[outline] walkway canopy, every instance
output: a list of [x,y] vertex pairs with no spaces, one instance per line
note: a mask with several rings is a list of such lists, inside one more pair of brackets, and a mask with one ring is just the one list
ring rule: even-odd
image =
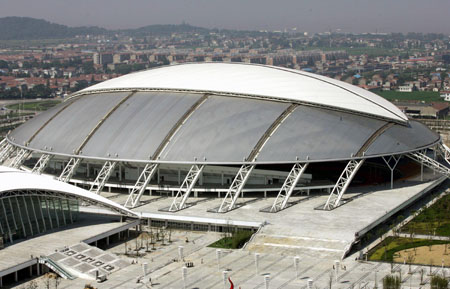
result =
[[51,177],[42,175],[38,175],[3,166],[0,166],[0,199],[12,196],[51,196],[66,199],[74,199],[97,206],[104,207],[119,214],[131,217],[138,217],[137,214],[118,204],[108,199],[72,185],[55,180]]

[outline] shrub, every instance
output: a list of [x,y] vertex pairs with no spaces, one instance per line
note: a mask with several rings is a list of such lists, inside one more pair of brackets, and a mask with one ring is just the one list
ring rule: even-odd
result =
[[447,279],[437,275],[436,276],[432,276],[431,281],[431,289],[447,289],[449,281]]
[[383,278],[383,289],[399,289],[401,286],[401,281],[399,276],[388,275]]

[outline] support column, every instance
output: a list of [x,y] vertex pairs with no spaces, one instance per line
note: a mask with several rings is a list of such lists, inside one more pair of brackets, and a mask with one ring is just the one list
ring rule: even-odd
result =
[[186,202],[190,194],[201,174],[205,165],[200,165],[194,164],[190,169],[178,191],[170,206],[169,211],[173,212],[181,210],[186,207]]
[[23,233],[25,237],[29,235],[27,234],[23,220],[21,209],[19,205],[19,201],[18,197],[15,197],[16,201],[16,205],[19,213],[19,216],[22,227]]
[[387,158],[383,156],[382,158],[390,170],[391,180],[391,189],[393,189],[393,173],[401,157],[401,155],[397,156],[392,155]]
[[251,165],[243,164],[234,179],[223,200],[218,210],[219,213],[224,213],[229,211],[235,208],[235,204],[245,185],[249,177],[255,166],[256,165]]
[[26,201],[26,199],[23,195],[23,199],[25,208],[25,212],[26,212],[29,225],[31,234],[33,237],[34,233],[32,227],[31,220],[29,214],[29,212],[28,207]]
[[269,212],[277,212],[286,208],[288,201],[301,177],[304,173],[309,163],[304,164],[296,163],[291,170],[285,181],[276,198]]
[[364,162],[364,158],[359,160],[350,160],[343,171],[335,185],[325,205],[324,206],[324,210],[330,210],[339,206],[341,198],[346,191],[351,182],[361,166]]

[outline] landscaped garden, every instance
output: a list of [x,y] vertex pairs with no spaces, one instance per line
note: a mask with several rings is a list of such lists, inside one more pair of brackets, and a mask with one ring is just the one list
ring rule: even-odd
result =
[[253,234],[254,233],[250,231],[238,230],[240,231],[236,231],[232,232],[229,236],[226,236],[213,243],[208,246],[211,247],[218,248],[231,249],[237,249],[243,247],[248,240],[250,239]]
[[369,253],[368,259],[374,261],[397,262],[415,263],[429,265],[431,260],[434,265],[441,265],[443,259],[447,260],[447,266],[450,266],[450,241],[422,239],[395,237],[387,237],[373,249]]
[[450,237],[450,195],[446,195],[440,199],[430,207],[425,209],[419,214],[415,218],[402,228],[401,232],[416,235],[428,235],[443,236]]

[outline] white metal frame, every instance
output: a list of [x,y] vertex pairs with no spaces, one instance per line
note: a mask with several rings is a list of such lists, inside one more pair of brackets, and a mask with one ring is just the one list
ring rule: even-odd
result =
[[382,158],[390,170],[391,184],[391,189],[393,189],[393,173],[396,167],[402,156],[403,155],[392,155],[387,158],[384,155]]
[[438,145],[437,150],[442,156],[446,162],[450,165],[450,148],[446,145],[443,143],[442,143]]
[[58,179],[59,181],[66,182],[66,183],[70,181],[71,178],[75,172],[79,165],[81,161],[81,158],[76,158],[72,157],[64,168]]
[[133,208],[137,206],[139,203],[140,199],[144,192],[147,186],[151,180],[153,176],[157,170],[159,166],[158,164],[147,164],[144,168],[135,184],[132,189],[126,201],[125,206],[125,207],[129,208]]
[[52,155],[48,154],[42,154],[35,165],[34,166],[32,170],[32,173],[41,174],[47,166],[52,157]]
[[218,210],[219,213],[224,213],[229,211],[235,208],[235,204],[239,196],[249,177],[255,166],[256,165],[251,165],[243,164],[240,168],[225,196]]
[[187,199],[188,199],[190,194],[201,174],[205,165],[198,165],[194,164],[190,169],[178,191],[172,202],[171,206],[169,208],[169,212],[175,212],[184,209],[186,206]]
[[2,146],[0,148],[0,164],[2,164],[10,155],[13,150],[14,146],[7,142],[5,138],[2,142]]
[[269,212],[277,212],[285,209],[289,199],[297,184],[303,174],[308,166],[308,163],[302,164],[296,163],[291,170],[285,181],[276,198]]
[[20,167],[24,161],[28,158],[31,153],[31,151],[26,149],[21,148],[17,148],[17,153],[15,157],[12,162],[11,161],[10,167],[15,168],[20,168]]
[[[103,207],[111,210],[120,214],[132,217],[136,217],[138,215],[131,215],[129,211],[125,210],[122,210],[118,207],[90,198],[77,195],[69,194],[64,192],[54,191],[49,191],[37,189],[17,189],[19,190],[4,191],[0,193],[0,199],[9,198],[21,197],[34,196],[46,198],[59,198],[67,200],[77,200],[81,203],[82,202],[92,205]],[[47,207],[51,209],[48,205]]]
[[105,184],[114,170],[115,166],[116,166],[117,162],[110,161],[106,161],[102,168],[98,174],[95,180],[92,184],[90,188],[90,192],[97,194],[99,194],[103,188]]
[[330,210],[339,206],[342,197],[346,191],[357,172],[364,162],[365,159],[358,160],[350,160],[347,164],[345,168],[340,176],[327,200],[326,204],[324,206],[324,210]]
[[425,151],[421,152],[417,151],[418,152],[414,152],[407,154],[408,157],[431,169],[435,170],[444,175],[450,178],[450,168],[448,168],[440,163],[429,157],[425,155]]

